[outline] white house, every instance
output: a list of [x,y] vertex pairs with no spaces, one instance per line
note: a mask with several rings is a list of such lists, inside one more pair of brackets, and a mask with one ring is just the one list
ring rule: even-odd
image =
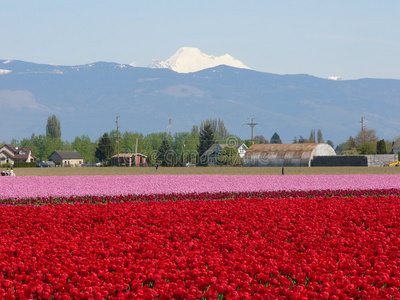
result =
[[37,158],[33,156],[30,148],[18,148],[11,144],[4,144],[0,149],[0,164],[9,163],[13,164],[16,162],[35,162]]

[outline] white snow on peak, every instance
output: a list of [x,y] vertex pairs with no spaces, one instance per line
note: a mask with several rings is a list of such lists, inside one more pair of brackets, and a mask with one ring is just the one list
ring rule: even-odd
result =
[[238,68],[250,69],[240,61],[228,54],[223,55],[218,57],[202,53],[198,48],[188,47],[182,47],[172,56],[165,61],[152,60],[148,68],[166,68],[171,69],[179,73],[185,73],[196,72],[205,69],[214,67],[220,65],[225,65]]
[[166,62],[157,60],[158,59],[153,59],[150,63],[148,67],[151,68],[166,68],[171,69],[170,65]]
[[133,62],[129,64],[130,66],[134,67],[138,67],[138,64],[135,62]]
[[12,60],[6,60],[8,61],[4,61],[3,64],[7,64],[12,62]]
[[0,75],[4,75],[13,72],[10,70],[0,69]]
[[342,80],[342,78],[338,76],[334,76],[332,75],[327,78],[330,80],[338,81]]

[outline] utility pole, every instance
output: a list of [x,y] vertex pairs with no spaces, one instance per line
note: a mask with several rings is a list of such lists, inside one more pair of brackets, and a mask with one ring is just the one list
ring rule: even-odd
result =
[[116,122],[117,138],[117,166],[121,165],[120,164],[119,157],[120,153],[119,142],[119,117],[117,114],[116,118]]
[[366,143],[365,142],[364,129],[364,118],[362,115],[361,119],[360,124],[361,122],[361,134],[362,144]]
[[169,123],[168,128],[168,132],[170,133],[168,133],[171,138],[172,136],[172,118],[168,118]]
[[137,166],[137,158],[138,144],[138,138],[136,138],[135,153],[135,166]]
[[252,117],[253,118],[246,118],[252,120],[248,123],[244,125],[249,125],[251,128],[251,142],[253,146],[254,142],[254,126],[258,125],[258,123],[254,123],[254,119],[256,118]]

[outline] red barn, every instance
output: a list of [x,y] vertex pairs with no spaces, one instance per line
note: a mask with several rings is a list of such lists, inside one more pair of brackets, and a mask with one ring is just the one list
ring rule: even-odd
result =
[[121,153],[118,155],[114,155],[112,158],[112,164],[115,166],[146,166],[147,164],[147,156],[139,153]]

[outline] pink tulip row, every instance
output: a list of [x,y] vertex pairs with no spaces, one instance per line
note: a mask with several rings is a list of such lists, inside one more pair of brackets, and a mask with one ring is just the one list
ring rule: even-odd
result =
[[326,190],[345,190],[349,189],[356,190],[385,189],[400,188],[400,175],[287,175],[283,176],[269,175],[262,176],[258,175],[237,176],[227,175],[144,175],[142,176],[70,176],[16,177],[3,177],[0,181],[0,199],[40,197],[80,196],[123,195],[135,194],[140,195],[178,193],[200,193],[270,191],[278,191],[282,190],[291,191]]

